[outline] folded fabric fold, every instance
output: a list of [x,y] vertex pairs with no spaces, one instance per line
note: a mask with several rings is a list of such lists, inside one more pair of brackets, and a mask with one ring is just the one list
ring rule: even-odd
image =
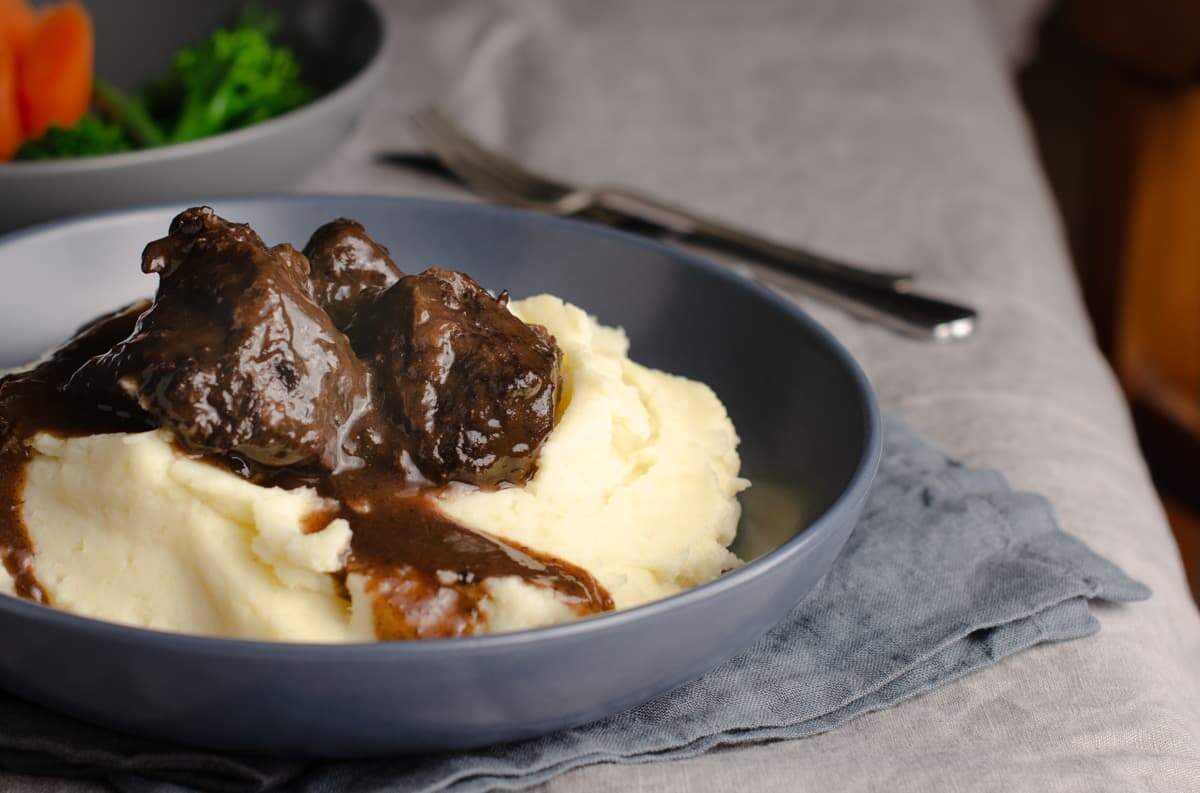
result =
[[467,792],[524,788],[583,765],[604,762],[635,763],[691,757],[721,745],[800,737],[828,730],[860,715],[898,703],[1040,643],[1080,638],[1100,629],[1087,601],[1133,601],[1149,597],[1149,590],[1059,528],[1051,505],[1041,496],[1013,491],[999,473],[963,467],[894,418],[887,416],[882,464],[861,520],[828,576],[783,622],[732,660],[662,697],[608,719],[523,742],[473,752],[369,762],[330,763],[313,766],[188,751],[104,732],[7,697],[0,699],[0,766],[22,772],[101,776],[128,793],[165,793],[185,786],[237,793],[280,787],[304,793],[379,793],[396,790]]

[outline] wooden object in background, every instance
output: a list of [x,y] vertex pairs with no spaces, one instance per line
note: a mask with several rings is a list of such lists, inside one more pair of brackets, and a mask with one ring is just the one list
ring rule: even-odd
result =
[[1175,533],[1194,595],[1200,604],[1200,0],[1061,0],[1042,31],[1037,57],[1021,74],[1021,91],[1032,117],[1048,175],[1060,205],[1097,340],[1110,359],[1130,403],[1140,441]]
[[1112,352],[1116,371],[1133,406],[1144,440],[1156,462],[1160,483],[1194,506],[1200,508],[1200,87],[1163,94],[1140,94],[1127,86],[1120,102],[1137,120],[1136,155],[1133,166],[1116,315],[1116,333]]
[[1099,334],[1131,404],[1142,444],[1159,485],[1194,510],[1200,510],[1200,3],[1195,0],[1075,0],[1066,6],[1067,27],[1082,43],[1107,59],[1097,125],[1101,138],[1096,148],[1096,195],[1090,216],[1098,245],[1085,252],[1092,282],[1086,286],[1094,313],[1100,317]]
[[1186,574],[1194,597],[1200,603],[1200,515],[1190,509],[1179,504],[1169,497],[1163,500],[1169,521],[1174,531],[1184,563]]
[[1200,77],[1200,3],[1192,0],[1072,0],[1067,5],[1068,23],[1080,39],[1096,50],[1155,80],[1183,86]]

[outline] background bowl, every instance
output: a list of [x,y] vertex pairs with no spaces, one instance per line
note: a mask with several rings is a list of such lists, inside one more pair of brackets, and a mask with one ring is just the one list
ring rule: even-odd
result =
[[[77,617],[13,598],[0,596],[0,686],[25,697],[108,727],[211,747],[273,753],[348,756],[457,748],[516,739],[603,717],[635,705],[702,673],[759,637],[804,597],[831,565],[854,525],[879,459],[881,430],[872,392],[858,366],[831,336],[794,305],[757,284],[682,251],[580,223],[473,204],[342,196],[294,196],[214,202],[219,215],[252,224],[268,242],[302,243],[316,226],[339,215],[357,218],[408,273],[436,264],[469,272],[491,289],[510,288],[515,297],[550,291],[629,331],[634,360],[707,382],[724,401],[740,434],[744,474],[751,479],[735,549],[751,563],[711,583],[656,603],[567,625],[479,638],[339,646],[258,643],[157,633]],[[153,291],[155,279],[138,270],[143,244],[164,234],[179,206],[108,214],[19,233],[0,242],[0,270],[8,287],[0,292],[0,365],[20,364],[56,344],[91,316]]]
[[[264,0],[257,5],[279,13],[283,24],[279,38],[296,52],[304,78],[319,94],[313,101],[277,118],[246,128],[182,144],[119,154],[61,160],[0,163],[0,231],[74,214],[202,195],[234,196],[279,189],[293,183],[343,141],[364,108],[369,92],[383,71],[386,34],[383,17],[365,0]],[[128,91],[165,71],[174,52],[234,20],[248,0],[164,0],[155,3],[142,0],[85,0],[96,28],[96,75]]]

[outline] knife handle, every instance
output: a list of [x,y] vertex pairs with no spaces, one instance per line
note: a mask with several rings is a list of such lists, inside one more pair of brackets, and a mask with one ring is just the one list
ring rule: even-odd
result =
[[638,192],[622,188],[603,187],[590,190],[593,209],[601,209],[734,254],[743,256],[800,277],[809,291],[859,317],[884,324],[911,335],[940,340],[959,339],[971,335],[977,322],[977,312],[972,308],[908,290],[911,275],[867,270],[768,239],[743,229],[713,220]]

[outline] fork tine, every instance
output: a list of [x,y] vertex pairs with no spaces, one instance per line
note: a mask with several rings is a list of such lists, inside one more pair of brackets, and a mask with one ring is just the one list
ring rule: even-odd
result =
[[470,157],[464,156],[461,150],[455,143],[440,136],[436,129],[431,129],[425,117],[414,114],[411,120],[413,129],[422,142],[446,167],[457,175],[469,186],[484,196],[501,203],[523,206],[534,205],[507,182],[485,169],[479,167]]
[[479,165],[486,168],[501,177],[529,187],[538,187],[540,183],[549,181],[528,172],[511,160],[484,146],[460,127],[435,105],[429,105],[421,111],[421,116],[428,128],[444,140],[449,142]]
[[539,185],[533,184],[504,168],[497,168],[494,162],[485,154],[481,156],[477,147],[471,147],[470,142],[441,123],[436,115],[428,113],[415,114],[412,120],[414,128],[426,144],[442,161],[465,181],[486,196],[504,203],[536,208],[546,208],[546,203],[538,190]]
[[501,160],[499,156],[485,149],[463,133],[437,112],[428,112],[421,118],[429,135],[434,136],[444,148],[453,152],[456,160],[466,163],[475,170],[490,175],[494,181],[502,183],[507,189],[517,193],[526,194],[537,191],[542,187],[535,181],[529,179],[514,166]]
[[464,155],[461,149],[453,141],[445,139],[437,129],[431,127],[427,119],[415,116],[412,120],[412,126],[421,142],[448,168],[473,187],[480,189],[486,187],[489,195],[493,192],[492,187],[497,187],[506,195],[512,191],[505,188],[504,184],[474,164],[472,159]]
[[427,105],[412,116],[445,143],[454,147],[463,159],[468,159],[478,167],[491,173],[498,179],[508,183],[511,189],[530,198],[541,199],[552,199],[570,191],[569,187],[525,168],[513,160],[481,144],[435,105]]

